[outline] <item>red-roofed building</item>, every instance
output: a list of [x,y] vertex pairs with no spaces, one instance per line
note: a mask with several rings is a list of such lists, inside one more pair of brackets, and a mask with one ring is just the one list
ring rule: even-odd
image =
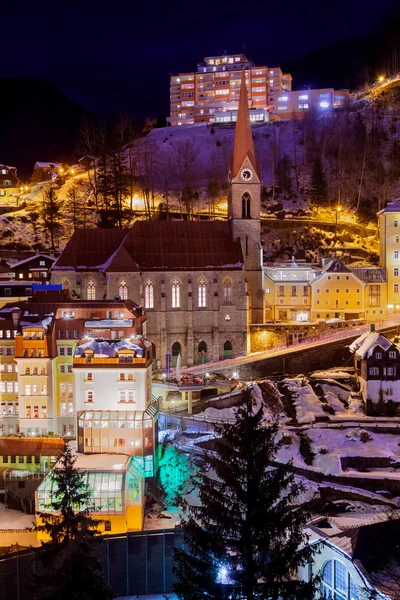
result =
[[70,289],[73,298],[92,300],[118,297],[122,299],[135,298],[145,308],[148,318],[147,336],[156,346],[157,359],[163,367],[172,355],[173,367],[180,353],[184,366],[243,354],[249,350],[249,324],[263,322],[263,301],[260,234],[260,203],[261,181],[252,138],[245,80],[243,74],[235,136],[229,199],[229,221],[137,221],[130,229],[122,230],[115,229],[77,230],[52,268],[51,281]]

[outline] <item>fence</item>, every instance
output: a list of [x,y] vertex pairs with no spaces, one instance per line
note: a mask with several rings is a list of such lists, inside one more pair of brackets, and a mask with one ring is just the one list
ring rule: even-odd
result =
[[[172,572],[174,548],[182,544],[182,534],[180,530],[168,530],[132,532],[123,535],[107,536],[98,547],[99,556],[107,581],[117,595],[124,596],[146,594],[161,594],[173,591],[174,576]],[[0,558],[0,589],[2,598],[12,598],[16,600],[34,600],[35,594],[30,588],[31,579],[28,574],[40,571],[40,562],[33,551],[24,551]]]

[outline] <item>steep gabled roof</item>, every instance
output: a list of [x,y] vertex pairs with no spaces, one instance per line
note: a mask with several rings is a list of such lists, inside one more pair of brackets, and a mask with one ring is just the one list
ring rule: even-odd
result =
[[240,170],[246,157],[249,159],[254,169],[258,170],[252,134],[249,111],[245,75],[244,69],[242,75],[237,120],[235,130],[231,169],[233,177],[236,177]]
[[143,271],[150,270],[196,270],[219,268],[242,268],[242,258],[240,245],[238,241],[232,239],[232,232],[228,222],[218,221],[169,221],[156,220],[152,221],[136,221],[123,243],[123,247]]
[[73,269],[84,270],[91,270],[105,268],[107,261],[111,260],[113,255],[119,248],[128,231],[127,229],[106,229],[99,228],[95,229],[84,229],[76,230],[67,244],[63,252],[52,267],[52,271]]
[[383,351],[387,351],[393,344],[386,336],[375,331],[371,331],[360,336],[349,346],[350,351],[354,353],[361,358],[370,357],[372,354],[375,348],[379,346]]

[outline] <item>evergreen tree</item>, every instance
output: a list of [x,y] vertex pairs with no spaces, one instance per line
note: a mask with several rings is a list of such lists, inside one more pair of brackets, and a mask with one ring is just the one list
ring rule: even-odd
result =
[[60,220],[61,214],[61,210],[60,203],[57,198],[56,190],[51,186],[43,193],[43,201],[41,207],[41,214],[47,243],[48,238],[48,234],[50,234],[50,244],[51,250],[55,250],[55,235],[57,231],[61,226]]
[[176,577],[175,590],[181,600],[217,600],[227,597],[242,600],[298,600],[312,598],[315,590],[315,581],[307,583],[292,579],[298,567],[310,561],[313,551],[307,543],[304,529],[309,516],[304,508],[296,505],[297,492],[294,483],[294,477],[287,466],[270,467],[270,463],[281,444],[276,440],[277,425],[262,427],[262,410],[253,406],[251,395],[247,390],[244,405],[238,409],[234,424],[226,424],[219,429],[220,436],[215,441],[212,454],[207,454],[196,478],[199,491],[200,506],[191,508],[187,520],[183,520],[184,546],[175,550],[174,572]]
[[328,187],[326,178],[323,166],[320,158],[316,158],[313,165],[311,184],[310,195],[312,200],[317,204],[322,205],[326,203],[328,196]]
[[68,444],[51,476],[53,480],[53,493],[48,507],[52,512],[38,512],[37,517],[41,525],[37,525],[37,530],[47,535],[50,539],[43,543],[37,553],[44,569],[44,575],[34,575],[34,586],[37,600],[109,600],[115,596],[106,583],[96,553],[96,545],[102,541],[95,536],[98,534],[97,523],[90,515],[92,505],[91,494],[84,482],[84,475],[76,469],[74,465],[76,458],[73,457],[71,448]]

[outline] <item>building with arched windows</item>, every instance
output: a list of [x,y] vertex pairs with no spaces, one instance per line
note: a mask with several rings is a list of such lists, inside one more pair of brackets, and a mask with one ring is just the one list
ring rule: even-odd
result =
[[298,579],[309,582],[312,577],[319,577],[320,583],[315,598],[343,600],[365,600],[370,597],[379,600],[388,600],[397,596],[398,584],[398,554],[396,547],[400,529],[400,520],[397,514],[391,516],[387,506],[376,504],[372,506],[360,501],[338,500],[329,503],[326,507],[327,514],[313,518],[306,531],[309,542],[316,550],[311,563],[299,568]]
[[137,220],[130,229],[94,229],[76,230],[52,269],[52,282],[68,286],[73,297],[89,300],[112,299],[118,295],[122,300],[133,298],[145,308],[148,317],[147,336],[155,344],[158,364],[174,363],[181,354],[181,364],[189,366],[247,353],[250,348],[250,325],[263,322],[262,252],[260,242],[260,207],[261,183],[251,130],[245,79],[243,74],[230,173],[231,182],[228,203],[228,221],[183,221]]

